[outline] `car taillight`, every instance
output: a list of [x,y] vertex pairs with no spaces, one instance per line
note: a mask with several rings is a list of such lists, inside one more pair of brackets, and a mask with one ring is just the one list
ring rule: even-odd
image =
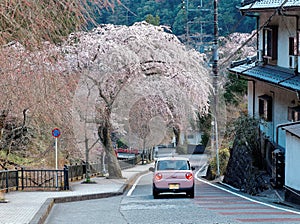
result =
[[193,173],[190,172],[185,174],[186,179],[191,180],[193,179]]
[[162,174],[161,173],[157,173],[156,175],[155,173],[155,179],[157,180],[161,180],[162,178]]

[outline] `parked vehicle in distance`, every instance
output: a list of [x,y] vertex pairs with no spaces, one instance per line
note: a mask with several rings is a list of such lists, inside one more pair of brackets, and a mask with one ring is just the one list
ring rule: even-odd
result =
[[139,151],[136,149],[129,149],[117,148],[119,149],[115,149],[115,153],[118,159],[121,160],[133,159],[134,158],[139,154]]
[[154,172],[153,175],[153,197],[157,199],[160,193],[169,192],[177,193],[181,192],[185,192],[190,198],[194,198],[194,178],[193,169],[190,164],[189,160],[187,158],[175,157],[165,157],[163,158],[158,158],[155,163],[155,166],[150,168],[149,170]]

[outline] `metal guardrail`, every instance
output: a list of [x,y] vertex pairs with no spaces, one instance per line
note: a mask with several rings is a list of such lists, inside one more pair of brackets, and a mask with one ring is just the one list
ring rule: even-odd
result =
[[62,170],[46,170],[28,169],[22,168],[18,170],[8,170],[0,171],[0,190],[4,190],[7,192],[11,190],[19,190],[19,188],[23,189],[32,189],[36,188],[43,189],[55,189],[68,190],[69,188],[68,168],[66,167]]
[[0,171],[0,189],[6,190],[7,193],[9,189],[16,188],[14,189],[18,190],[18,184],[19,180],[18,179],[18,170],[2,170],[4,171]]
[[66,167],[62,170],[40,170],[34,169],[30,170],[22,168],[22,169],[18,171],[20,174],[19,178],[21,182],[21,187],[23,191],[25,188],[30,189],[36,188],[49,189],[55,189],[68,190],[69,188],[68,168]]
[[125,169],[127,169],[133,167],[141,161],[141,155],[135,155],[137,156],[125,159],[120,159],[119,162],[120,166],[122,170]]
[[[0,170],[0,191],[4,191],[6,192],[16,190],[32,190],[36,189],[49,190],[69,190],[69,181],[74,181],[79,180],[85,178],[86,170],[86,164],[74,164],[76,165],[65,166],[63,170],[39,169],[28,169],[24,168],[12,170]],[[128,168],[133,167],[141,161],[141,155],[137,155],[133,158],[119,160],[119,163],[122,170]],[[90,175],[93,176],[101,174],[104,169],[102,164],[98,163],[90,163]]]
[[[85,178],[86,170],[86,164],[77,164],[73,165],[69,165],[68,167],[69,175],[69,179],[72,181],[79,180]],[[90,175],[93,176],[101,174],[103,170],[103,165],[100,163],[91,163],[89,164],[90,170]]]
[[85,164],[79,164],[81,165],[76,164],[74,165],[72,165],[68,166],[69,176],[69,177],[71,180],[72,181],[77,180],[85,178],[84,177],[86,166]]

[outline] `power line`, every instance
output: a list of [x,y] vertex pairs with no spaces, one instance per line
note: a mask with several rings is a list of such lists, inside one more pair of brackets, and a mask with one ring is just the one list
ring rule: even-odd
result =
[[[186,14],[186,31],[187,45],[190,45],[190,41],[193,40],[192,44],[194,44],[198,47],[202,47],[205,42],[205,38],[210,37],[212,37],[212,35],[205,34],[203,30],[203,26],[209,21],[203,21],[202,15],[196,17],[192,19],[189,18],[189,12],[197,12],[201,13],[206,12],[210,12],[211,10],[212,9],[205,8],[203,4],[203,0],[198,0],[196,1],[200,3],[199,5],[195,5],[195,0],[183,0],[182,2],[184,5],[184,11]],[[200,33],[195,33],[196,32],[189,28],[192,27],[192,24],[200,24]],[[191,31],[195,32],[193,35]]]
[[[220,66],[224,66],[224,64],[228,62],[231,58],[235,56],[238,51],[239,51],[256,35],[271,22],[272,19],[276,14],[283,6],[288,0],[285,0],[280,6],[276,8],[272,14],[259,29],[255,30],[257,31],[251,35],[242,45],[229,56],[220,64]],[[252,4],[254,4],[253,2]],[[252,5],[251,6],[252,8]]]

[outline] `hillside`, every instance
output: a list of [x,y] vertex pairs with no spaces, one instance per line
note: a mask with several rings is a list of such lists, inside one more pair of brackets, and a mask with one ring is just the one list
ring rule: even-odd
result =
[[[156,25],[160,25],[169,26],[175,35],[179,36],[183,35],[196,36],[200,34],[211,35],[213,34],[213,1],[209,0],[190,0],[186,1],[178,0],[124,0],[120,3],[116,3],[113,9],[105,10],[95,11],[95,15],[97,23],[107,23],[123,25],[131,25],[136,22],[145,20]],[[224,36],[234,32],[240,32],[244,33],[253,30],[255,26],[255,19],[248,18],[241,15],[238,9],[242,0],[223,0],[218,2],[219,31],[221,36]]]

